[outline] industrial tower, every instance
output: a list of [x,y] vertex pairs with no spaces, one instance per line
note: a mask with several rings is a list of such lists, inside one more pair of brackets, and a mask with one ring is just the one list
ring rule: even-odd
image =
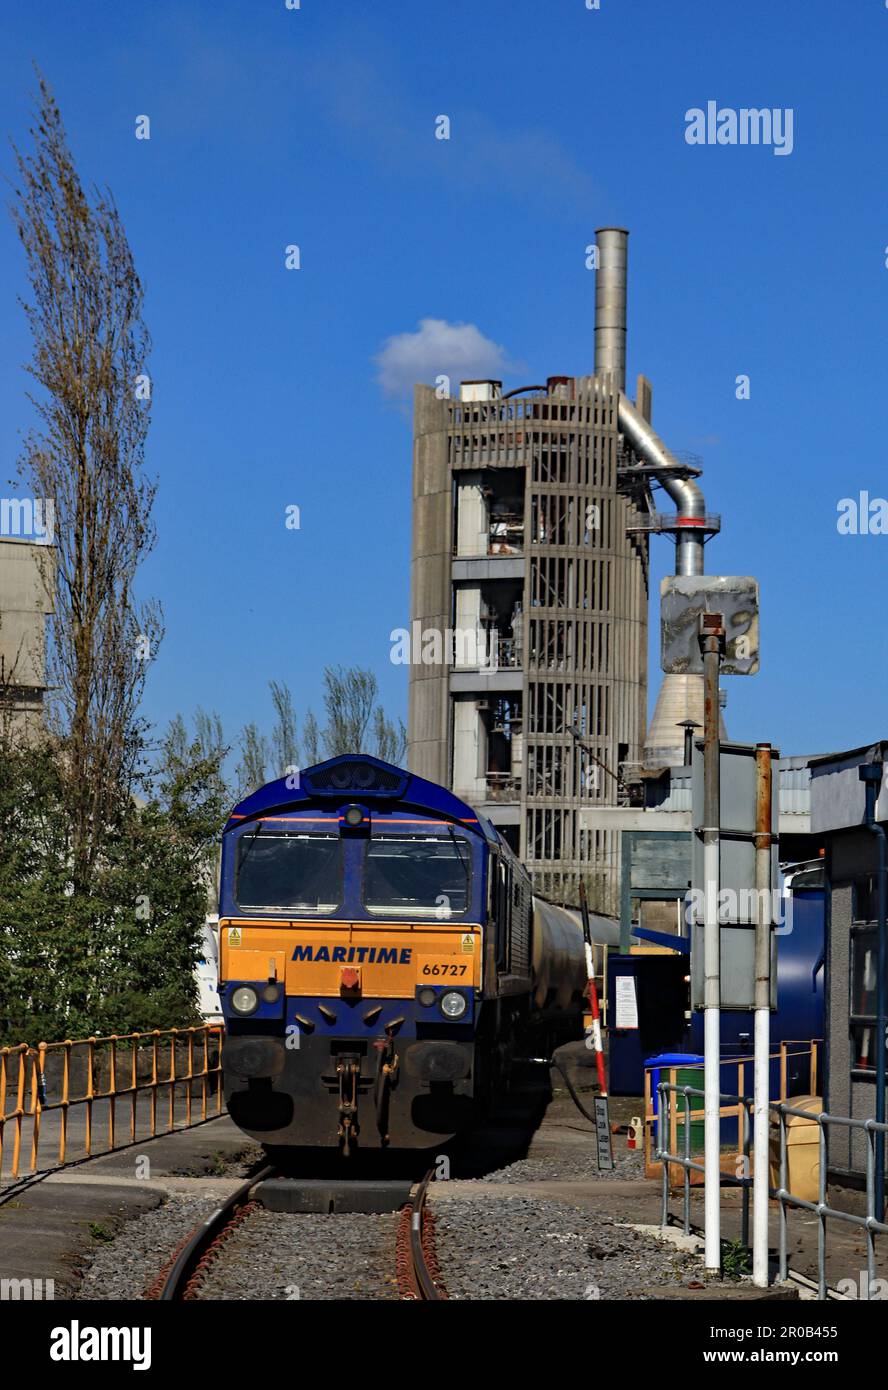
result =
[[[676,533],[682,573],[700,572],[704,538],[713,528],[689,469],[669,453],[650,427],[651,386],[639,376],[635,406],[625,397],[626,231],[599,230],[594,376],[556,377],[503,394],[499,381],[463,381],[455,397],[421,384],[415,388],[408,763],[413,772],[447,785],[486,814],[525,860],[538,891],[558,902],[576,902],[579,877],[584,877],[595,910],[618,913],[619,834],[588,811],[628,804],[645,758],[648,615],[648,536],[652,529]],[[683,733],[678,726],[666,739],[655,719],[658,747],[648,746],[647,763],[682,761]],[[667,720],[701,717],[692,677],[689,687],[670,690]],[[679,505],[675,522],[654,513],[649,486],[659,480]]]

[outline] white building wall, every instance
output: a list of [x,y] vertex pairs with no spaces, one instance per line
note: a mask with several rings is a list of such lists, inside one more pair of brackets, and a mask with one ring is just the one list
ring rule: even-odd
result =
[[454,669],[475,669],[486,664],[486,653],[485,638],[481,623],[481,592],[479,587],[461,587],[456,590],[455,612],[456,630],[454,645]]
[[467,475],[466,480],[460,482],[457,488],[457,557],[462,558],[486,556],[488,552],[488,542],[489,522],[487,501],[483,492],[479,475]]
[[455,793],[472,803],[486,798],[486,779],[481,773],[486,764],[486,731],[479,713],[476,700],[455,700],[453,707],[454,724],[453,729],[453,786]]

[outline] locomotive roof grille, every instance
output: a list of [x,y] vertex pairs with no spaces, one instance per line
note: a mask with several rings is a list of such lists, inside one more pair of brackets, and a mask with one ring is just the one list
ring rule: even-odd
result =
[[328,807],[354,802],[376,806],[377,813],[384,813],[395,808],[412,809],[422,816],[435,817],[475,830],[491,845],[501,843],[501,837],[487,818],[448,789],[368,754],[344,754],[300,771],[295,786],[292,774],[270,782],[250,793],[233,808],[225,828],[226,833],[244,828],[245,823],[273,815],[309,813],[312,804]]
[[340,795],[352,792],[365,796],[370,795],[398,798],[402,797],[406,789],[408,778],[368,758],[344,757],[322,765],[315,769],[302,774],[301,785],[310,796]]

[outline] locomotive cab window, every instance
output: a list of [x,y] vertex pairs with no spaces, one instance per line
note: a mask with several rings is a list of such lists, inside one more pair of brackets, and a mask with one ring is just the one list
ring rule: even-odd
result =
[[442,919],[465,914],[470,904],[471,852],[469,843],[464,837],[437,834],[425,836],[376,835],[367,842],[364,873],[364,906],[371,912]]
[[342,861],[342,843],[337,835],[246,833],[238,841],[235,894],[239,906],[264,911],[294,911],[316,913],[331,913],[341,901]]

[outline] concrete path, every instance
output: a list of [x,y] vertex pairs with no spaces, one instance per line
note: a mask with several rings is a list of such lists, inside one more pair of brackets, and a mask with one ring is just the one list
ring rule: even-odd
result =
[[[117,1233],[125,1222],[159,1205],[180,1178],[210,1177],[247,1154],[253,1156],[253,1146],[226,1115],[201,1125],[93,1159],[79,1167],[71,1167],[18,1191],[10,1187],[0,1197],[0,1279],[53,1280],[55,1299],[69,1297],[76,1291],[81,1263],[96,1241]],[[225,1192],[243,1180],[236,1169],[226,1181]],[[217,1176],[211,1190],[220,1188]]]

